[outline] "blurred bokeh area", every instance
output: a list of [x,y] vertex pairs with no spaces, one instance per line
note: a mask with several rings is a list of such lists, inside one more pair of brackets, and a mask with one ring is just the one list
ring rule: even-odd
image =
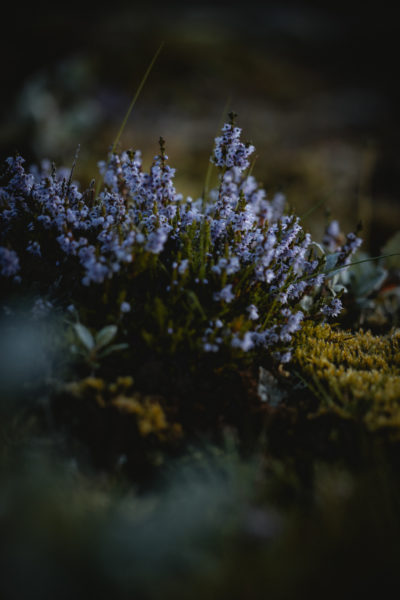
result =
[[157,152],[159,135],[165,137],[171,164],[177,168],[177,186],[184,194],[201,195],[213,141],[225,112],[235,110],[246,138],[258,148],[254,173],[271,193],[282,190],[300,215],[317,206],[309,225],[317,233],[322,230],[328,214],[340,219],[344,230],[354,229],[360,219],[364,228],[365,249],[376,253],[400,224],[400,207],[397,180],[400,167],[398,97],[396,54],[397,22],[390,13],[365,4],[361,12],[352,2],[307,3],[275,0],[261,4],[116,2],[100,5],[65,3],[42,8],[32,5],[22,11],[16,4],[1,39],[3,50],[0,147],[2,159],[17,150],[31,162],[46,158],[70,166],[78,144],[81,148],[76,177],[88,182],[97,173],[96,163],[107,155],[131,100],[159,44],[165,43],[132,113],[120,143],[120,148],[141,148],[147,165]]

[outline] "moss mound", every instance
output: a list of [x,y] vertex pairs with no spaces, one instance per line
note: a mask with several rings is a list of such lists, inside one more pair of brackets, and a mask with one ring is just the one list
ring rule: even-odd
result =
[[333,412],[346,419],[361,421],[371,432],[385,428],[400,439],[400,332],[396,330],[385,336],[374,336],[368,331],[361,330],[356,333],[337,330],[327,324],[317,324],[307,323],[297,337],[297,345],[294,355],[302,376],[320,401],[318,413]]

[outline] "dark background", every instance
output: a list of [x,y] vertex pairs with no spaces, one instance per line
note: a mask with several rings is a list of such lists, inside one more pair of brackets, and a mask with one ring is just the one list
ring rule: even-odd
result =
[[177,187],[195,196],[201,193],[212,144],[224,111],[231,109],[238,113],[245,138],[255,143],[258,156],[254,172],[271,193],[281,189],[301,215],[320,202],[308,225],[319,234],[329,213],[341,220],[344,229],[353,229],[360,218],[364,226],[365,249],[378,252],[388,237],[398,229],[400,221],[398,178],[400,168],[399,139],[398,23],[394,16],[382,6],[339,1],[319,3],[272,1],[260,5],[250,3],[159,3],[111,2],[106,6],[73,3],[22,6],[15,3],[3,25],[0,153],[2,158],[19,150],[31,162],[47,157],[69,166],[78,144],[82,144],[77,176],[87,182],[96,172],[96,162],[107,154],[135,90],[161,41],[166,43],[133,112],[121,141],[121,147],[142,148],[146,165],[157,151],[158,136],[164,135],[172,165],[177,167]]

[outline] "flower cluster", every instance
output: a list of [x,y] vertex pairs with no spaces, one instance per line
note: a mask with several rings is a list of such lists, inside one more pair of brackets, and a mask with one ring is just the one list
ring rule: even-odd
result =
[[[340,300],[332,300],[325,288],[324,257],[318,257],[310,235],[303,230],[298,217],[284,213],[284,198],[279,194],[271,199],[248,172],[249,159],[255,148],[241,141],[241,129],[235,126],[233,114],[230,122],[224,125],[221,137],[217,137],[211,161],[218,170],[218,186],[205,198],[195,200],[178,195],[173,183],[175,172],[168,164],[164,141],[160,138],[160,153],[156,156],[148,173],[143,171],[140,152],[130,151],[112,155],[99,165],[103,184],[101,192],[96,196],[94,181],[85,192],[72,180],[72,173],[57,170],[48,163],[26,172],[22,157],[8,159],[0,193],[0,272],[3,277],[19,276],[23,285],[33,284],[38,272],[31,264],[40,265],[42,273],[50,263],[58,275],[59,296],[69,303],[76,303],[64,274],[72,271],[76,286],[104,285],[110,279],[117,290],[118,315],[136,322],[157,323],[152,334],[143,333],[146,340],[167,335],[176,346],[185,336],[193,338],[203,351],[216,352],[228,344],[234,351],[266,351],[282,362],[290,361],[292,336],[299,329],[304,318],[313,314],[336,316],[340,310]],[[340,251],[340,260],[346,261],[358,245],[358,238],[350,233]],[[144,284],[135,285],[135,273],[149,274]],[[141,306],[144,314],[137,314],[137,306]],[[150,300],[144,303],[143,294]]]
[[249,165],[248,157],[253,153],[255,149],[252,145],[244,143],[240,141],[241,131],[240,127],[235,127],[233,122],[236,115],[230,113],[231,122],[224,125],[222,129],[222,136],[215,139],[215,146],[212,158],[212,162],[219,167],[227,168],[229,169],[235,167],[241,170],[246,169]]
[[[0,218],[1,239],[12,236],[12,231],[20,227],[22,221],[26,222],[28,234],[24,251],[41,257],[42,249],[38,239],[50,236],[56,240],[61,251],[61,260],[76,256],[83,270],[82,284],[102,283],[106,278],[110,278],[125,265],[131,263],[135,252],[140,248],[156,255],[162,251],[170,231],[179,199],[171,182],[175,171],[166,165],[166,154],[156,157],[149,175],[142,172],[140,153],[113,155],[107,166],[100,165],[105,185],[104,190],[95,200],[93,186],[84,193],[62,173],[51,170],[46,162],[41,170],[35,169],[28,173],[24,170],[22,158],[8,159],[8,182],[0,191],[2,209]],[[18,257],[5,247],[0,257],[3,275],[12,274],[18,267]]]
[[337,253],[338,263],[340,265],[344,265],[349,263],[352,255],[358,250],[362,243],[362,239],[356,236],[356,234],[352,232],[346,236],[341,232],[339,224],[337,220],[332,220],[326,228],[322,242],[329,252],[333,253]]

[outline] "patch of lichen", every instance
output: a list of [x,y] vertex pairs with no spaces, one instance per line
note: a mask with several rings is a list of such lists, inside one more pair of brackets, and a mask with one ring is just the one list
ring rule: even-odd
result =
[[368,430],[373,431],[388,428],[395,436],[400,438],[400,331],[393,331],[385,336],[374,336],[368,331],[361,330],[356,333],[337,330],[327,324],[316,325],[310,322],[306,324],[297,336],[297,345],[294,355],[294,362],[302,377],[319,401],[318,415],[331,411],[346,419],[353,419],[363,422]]

